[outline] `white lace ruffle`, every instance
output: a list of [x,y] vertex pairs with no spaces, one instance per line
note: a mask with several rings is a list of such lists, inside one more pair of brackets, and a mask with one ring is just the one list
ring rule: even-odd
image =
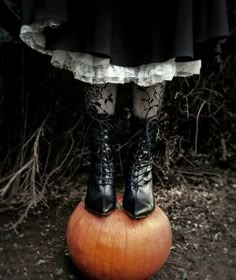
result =
[[31,25],[22,25],[20,33],[20,38],[30,47],[40,52],[51,56],[51,62],[55,67],[71,71],[76,79],[92,84],[115,83],[125,84],[132,81],[141,86],[149,86],[165,80],[170,81],[176,76],[185,77],[201,73],[200,72],[201,66],[201,60],[185,62],[175,62],[175,58],[169,60],[162,63],[154,63],[146,64],[136,67],[124,67],[110,64],[110,58],[100,58],[84,53],[78,53],[61,50],[45,50],[45,39],[43,30],[46,26],[50,26],[52,28],[56,28],[60,25],[60,21],[44,21],[42,22],[37,22]]

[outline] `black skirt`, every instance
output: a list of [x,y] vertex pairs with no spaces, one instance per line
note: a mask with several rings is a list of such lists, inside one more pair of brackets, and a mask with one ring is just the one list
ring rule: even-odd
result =
[[46,49],[52,50],[57,49],[88,53],[100,57],[109,57],[112,64],[121,66],[132,67],[155,62],[162,62],[175,57],[177,61],[184,61],[200,59],[209,54],[214,54],[217,45],[221,39],[229,35],[228,19],[227,14],[226,1],[222,0],[158,0],[132,1],[102,0],[98,1],[60,0],[22,0],[22,24],[32,24],[33,22],[53,19],[60,20],[62,23],[59,28],[46,28],[44,31],[46,38]]

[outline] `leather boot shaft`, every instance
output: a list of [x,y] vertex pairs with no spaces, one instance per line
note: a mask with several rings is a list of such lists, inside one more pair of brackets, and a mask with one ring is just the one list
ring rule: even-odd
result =
[[111,211],[115,209],[116,204],[115,183],[115,167],[112,146],[112,141],[111,141],[113,129],[114,117],[113,115],[105,114],[99,114],[91,121],[90,134],[91,158],[91,168],[88,181],[86,197],[85,198],[85,207],[90,211],[97,214],[102,215],[108,215]]

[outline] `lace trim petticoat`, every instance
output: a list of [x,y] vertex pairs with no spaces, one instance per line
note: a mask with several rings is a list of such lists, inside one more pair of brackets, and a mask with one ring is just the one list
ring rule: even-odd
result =
[[57,68],[64,69],[71,71],[76,79],[88,83],[93,84],[116,83],[124,84],[125,83],[133,82],[141,86],[150,86],[165,80],[170,81],[176,76],[185,77],[201,73],[200,72],[201,66],[201,60],[190,61],[186,62],[175,62],[175,57],[169,60],[161,63],[154,63],[146,64],[136,67],[127,67],[112,65],[109,58],[100,58],[89,54],[83,53],[71,52],[63,50],[45,50],[45,37],[43,31],[45,27],[57,28],[60,24],[60,22],[55,20],[45,21],[36,22],[30,25],[22,25],[20,32],[20,38],[30,47],[40,52],[51,56],[51,64]]

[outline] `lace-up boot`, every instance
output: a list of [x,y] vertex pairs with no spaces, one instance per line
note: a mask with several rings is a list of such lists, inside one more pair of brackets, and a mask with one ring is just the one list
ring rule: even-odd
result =
[[108,215],[115,209],[116,205],[115,180],[115,170],[113,154],[111,142],[111,135],[113,130],[114,116],[106,113],[100,113],[92,120],[92,124],[90,128],[90,138],[92,157],[92,161],[90,175],[88,180],[86,196],[85,197],[85,205],[86,209],[96,214],[101,215]]
[[131,131],[133,140],[129,149],[127,167],[125,178],[125,190],[123,200],[123,207],[129,216],[136,219],[145,217],[149,215],[155,208],[155,204],[153,190],[153,183],[152,170],[153,158],[152,154],[154,143],[155,145],[158,128],[157,119],[148,119],[150,120],[141,119],[135,116],[131,116]]

